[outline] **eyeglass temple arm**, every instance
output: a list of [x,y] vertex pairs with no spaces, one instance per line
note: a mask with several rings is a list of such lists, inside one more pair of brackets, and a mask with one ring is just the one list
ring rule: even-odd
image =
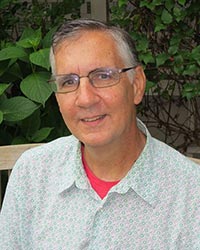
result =
[[132,69],[135,69],[137,66],[138,65],[126,68],[121,69],[120,72],[122,72],[122,73]]

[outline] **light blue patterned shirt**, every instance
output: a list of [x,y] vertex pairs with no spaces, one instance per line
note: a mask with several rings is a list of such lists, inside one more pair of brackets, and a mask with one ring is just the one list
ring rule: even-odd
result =
[[146,146],[137,161],[124,179],[111,189],[106,197],[102,201],[91,187],[84,171],[81,159],[80,143],[75,137],[71,136],[58,139],[52,142],[25,152],[17,162],[12,173],[8,186],[0,219],[0,250],[80,250],[84,249],[91,250],[193,250],[200,249],[200,167],[187,159],[179,153],[165,144],[152,137],[142,123],[138,124],[147,136]]

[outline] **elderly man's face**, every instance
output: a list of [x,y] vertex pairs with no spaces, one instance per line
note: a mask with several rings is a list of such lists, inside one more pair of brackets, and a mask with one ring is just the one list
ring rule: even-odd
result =
[[[142,69],[137,67],[133,83],[130,82],[127,73],[121,73],[121,78],[118,84],[107,88],[96,88],[91,85],[88,78],[81,78],[79,88],[74,92],[62,94],[56,94],[59,107],[64,120],[71,132],[75,136],[88,147],[99,147],[118,143],[122,144],[127,143],[134,134],[136,129],[135,118],[135,104],[139,103],[143,95],[144,85],[144,77]],[[132,65],[125,65],[119,55],[114,42],[111,37],[102,32],[93,31],[89,31],[77,38],[62,42],[56,50],[55,54],[56,74],[67,74],[74,73],[84,77],[91,71],[97,68],[108,67],[121,69]]]

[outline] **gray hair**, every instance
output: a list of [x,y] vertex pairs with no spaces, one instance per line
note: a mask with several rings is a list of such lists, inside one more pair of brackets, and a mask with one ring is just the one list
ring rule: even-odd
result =
[[133,40],[129,34],[125,31],[117,27],[108,25],[108,24],[96,20],[88,19],[75,19],[77,20],[72,20],[64,23],[57,31],[54,35],[52,40],[52,44],[50,52],[50,62],[53,75],[54,74],[56,74],[55,63],[54,53],[56,48],[59,44],[65,40],[76,37],[76,36],[81,34],[84,31],[101,31],[106,33],[112,36],[115,42],[118,49],[119,54],[127,67],[140,65],[139,64],[139,62],[135,47],[135,44]]

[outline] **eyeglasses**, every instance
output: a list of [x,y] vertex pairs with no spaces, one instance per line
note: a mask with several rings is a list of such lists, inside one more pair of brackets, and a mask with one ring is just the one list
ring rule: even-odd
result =
[[120,69],[112,68],[99,68],[89,72],[89,74],[85,76],[80,76],[76,74],[68,74],[54,75],[49,81],[49,82],[52,86],[53,91],[57,93],[68,93],[77,90],[80,84],[80,79],[85,77],[89,78],[89,82],[91,83],[93,87],[98,88],[104,88],[109,87],[115,85],[119,82],[120,78],[120,74],[128,71],[132,69],[136,68],[136,66],[132,67]]

